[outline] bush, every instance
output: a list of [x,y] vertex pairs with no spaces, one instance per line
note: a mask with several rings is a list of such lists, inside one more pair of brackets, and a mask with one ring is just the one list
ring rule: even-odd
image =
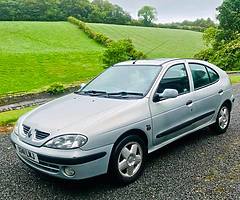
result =
[[52,85],[47,89],[47,93],[51,94],[52,95],[56,95],[61,94],[65,92],[65,89],[63,85],[58,83],[56,83]]
[[103,61],[107,66],[111,66],[117,63],[128,60],[132,60],[141,59],[147,57],[141,52],[136,50],[131,40],[129,39],[125,39],[114,42],[111,42],[108,46],[103,55]]
[[207,48],[201,51],[194,56],[196,58],[208,61],[215,64],[225,70],[240,70],[240,34],[235,34],[235,36],[231,36],[235,39],[229,41],[227,40],[223,40],[219,39],[222,35],[223,31],[219,29],[213,28],[209,28],[204,32],[203,37],[204,42],[207,47]]

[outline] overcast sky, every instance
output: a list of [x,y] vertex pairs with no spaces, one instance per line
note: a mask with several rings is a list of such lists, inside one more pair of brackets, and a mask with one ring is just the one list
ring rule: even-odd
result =
[[205,18],[209,17],[214,20],[216,20],[216,13],[217,15],[216,9],[219,5],[220,6],[223,1],[224,0],[108,0],[111,2],[115,4],[117,4],[124,8],[124,10],[128,11],[134,18],[137,18],[137,12],[141,7],[145,5],[149,5],[154,7],[157,9],[158,15],[158,22],[164,23],[171,22],[180,22],[186,19],[187,20],[194,20],[198,18]]

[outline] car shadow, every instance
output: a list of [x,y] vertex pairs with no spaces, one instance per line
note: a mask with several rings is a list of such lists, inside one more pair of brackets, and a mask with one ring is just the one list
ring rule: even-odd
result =
[[[48,184],[53,191],[56,192],[66,193],[72,195],[88,195],[91,193],[99,193],[108,191],[111,192],[113,188],[129,187],[125,186],[119,185],[112,180],[109,175],[104,175],[96,177],[78,181],[72,181],[59,179],[55,178],[35,172],[33,173],[37,176],[40,182],[45,185]],[[162,159],[166,159],[170,156],[173,156],[177,154],[186,147],[198,143],[199,141],[208,140],[209,138],[216,137],[210,130],[208,127],[199,131],[195,132],[180,139],[152,153],[148,155],[148,160],[146,166],[145,172],[151,173],[151,167],[157,162],[161,161]],[[132,184],[138,184],[144,181],[143,175],[142,177]]]

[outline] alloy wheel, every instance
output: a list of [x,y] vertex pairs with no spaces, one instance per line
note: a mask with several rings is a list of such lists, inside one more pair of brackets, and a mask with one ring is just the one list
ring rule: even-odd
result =
[[131,177],[135,175],[139,170],[142,164],[143,155],[143,151],[139,143],[135,142],[130,142],[123,147],[119,155],[118,160],[118,169],[121,175],[125,177]]

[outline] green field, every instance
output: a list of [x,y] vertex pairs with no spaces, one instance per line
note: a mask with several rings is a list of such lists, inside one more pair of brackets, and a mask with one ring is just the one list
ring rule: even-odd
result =
[[[104,48],[92,40],[87,37],[85,33],[76,26],[66,22],[0,22],[0,96],[11,93],[19,93],[45,90],[50,85],[57,82],[64,84],[79,83],[95,76],[102,71],[104,66],[102,63],[101,56]],[[131,38],[138,49],[147,52],[157,46],[157,49],[147,56],[150,58],[163,57],[190,57],[202,47],[201,33],[194,32],[190,31],[152,28],[137,27],[110,25],[96,24],[88,24],[95,30],[103,33],[114,39],[127,38]]]
[[67,22],[0,22],[0,95],[8,93],[25,92],[43,89],[55,82],[59,82],[65,84],[69,84],[75,82],[79,82],[94,76],[103,70],[103,66],[100,58],[103,48],[94,41],[89,39],[85,34],[75,26]]
[[0,113],[0,126],[2,126],[11,125],[15,123],[20,116],[33,109],[35,107],[27,107],[29,108],[25,108],[18,110],[14,110]]
[[140,27],[130,26],[109,25],[105,24],[88,24],[91,28],[98,32],[102,33],[114,40],[118,40],[124,38],[128,38],[132,40],[137,49],[142,51],[146,53],[154,49],[151,53],[148,54],[148,58],[172,57],[176,58],[191,58],[196,53],[203,48],[202,33],[184,30],[165,29],[159,28]]

